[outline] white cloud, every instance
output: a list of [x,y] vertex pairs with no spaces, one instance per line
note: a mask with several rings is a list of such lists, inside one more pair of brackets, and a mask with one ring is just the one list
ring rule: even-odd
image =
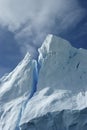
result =
[[[8,26],[9,30],[13,31],[14,32],[16,31],[15,36],[17,40],[22,38],[26,39],[35,35],[35,37],[32,42],[35,44],[39,44],[37,42],[43,38],[52,26],[54,26],[55,22],[55,18],[57,18],[58,22],[57,28],[58,28],[59,33],[64,30],[71,26],[75,26],[83,16],[84,12],[84,11],[79,5],[77,0],[0,0],[0,24],[4,26]],[[31,44],[25,40],[25,42],[23,42],[23,44],[22,49],[25,44],[26,44]],[[22,29],[21,27],[22,25]],[[25,45],[27,46],[29,45]],[[26,48],[28,47],[24,47]]]
[[[29,24],[34,27],[38,30],[38,27],[42,28],[43,27],[47,24],[47,26],[53,23],[55,15],[60,19],[64,16],[67,17],[64,15],[70,14],[71,11],[73,11],[74,15],[78,15],[76,14],[80,12],[74,13],[78,10],[79,12],[79,7],[77,1],[78,0],[0,0],[0,19],[1,23],[5,25],[9,25],[9,28],[15,30],[13,29],[18,29],[20,25],[24,23],[25,23],[28,19],[30,23]],[[80,11],[82,11],[81,8]]]

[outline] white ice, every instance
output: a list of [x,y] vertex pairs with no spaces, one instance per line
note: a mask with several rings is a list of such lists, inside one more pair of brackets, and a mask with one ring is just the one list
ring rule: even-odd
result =
[[87,109],[86,111],[87,103],[87,50],[81,49],[77,49],[71,46],[71,44],[67,41],[61,38],[52,35],[48,35],[46,39],[39,50],[39,54],[38,61],[32,59],[29,53],[27,53],[25,57],[11,73],[4,76],[0,79],[0,130],[87,130]]

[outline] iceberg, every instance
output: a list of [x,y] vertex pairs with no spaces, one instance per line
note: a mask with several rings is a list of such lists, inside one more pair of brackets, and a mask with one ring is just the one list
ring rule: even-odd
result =
[[77,49],[71,46],[71,44],[67,41],[66,40],[56,36],[49,34],[42,45],[38,50],[39,53],[38,60],[36,60],[32,59],[32,58],[28,52],[25,57],[11,73],[2,77],[0,80],[0,130],[87,130],[87,59],[86,61],[87,55],[87,50],[83,49]]

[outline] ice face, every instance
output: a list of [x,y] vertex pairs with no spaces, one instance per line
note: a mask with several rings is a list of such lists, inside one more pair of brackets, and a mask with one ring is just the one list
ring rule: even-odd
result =
[[28,101],[33,95],[36,90],[36,85],[35,87],[37,80],[37,63],[34,59],[33,61],[31,57],[28,52],[24,59],[19,64],[11,73],[6,76],[5,76],[1,79],[0,94],[0,125],[1,129],[0,130],[17,130],[19,129],[18,124],[19,126],[20,119]]
[[40,74],[39,72],[38,88],[37,86],[38,90],[39,90],[45,87],[52,87],[50,88],[55,89],[72,90],[75,94],[75,92],[84,91],[87,89],[87,55],[87,51],[82,49],[77,49],[71,46],[69,42],[61,38],[55,37],[57,36],[48,35],[48,36],[39,50],[39,64],[41,65]]
[[73,110],[74,111],[70,110],[64,110],[55,112],[51,112],[50,114],[50,112],[45,115],[38,118],[36,118],[27,123],[25,122],[26,123],[21,126],[21,130],[87,130],[87,121],[86,123],[87,117],[87,108],[85,109],[81,110],[83,111]]
[[32,60],[29,54],[27,53],[23,61],[20,63],[19,64],[10,74],[5,77],[3,77],[3,78],[0,89],[0,98],[5,102],[6,100],[6,102],[8,101],[24,95],[25,94],[26,94],[30,95],[33,88],[32,86],[33,82],[33,74],[34,76],[33,72],[34,73],[33,71],[35,71],[36,61]]

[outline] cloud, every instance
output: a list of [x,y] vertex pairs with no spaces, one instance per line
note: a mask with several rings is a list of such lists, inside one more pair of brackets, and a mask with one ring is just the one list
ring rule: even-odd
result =
[[[24,53],[29,50],[32,53],[36,52],[36,50],[40,44],[43,40],[46,35],[51,32],[52,28],[57,28],[57,34],[59,34],[64,31],[68,31],[66,30],[70,27],[75,27],[85,14],[85,10],[79,6],[78,0],[0,0],[0,23],[3,27],[4,26],[8,27],[9,30],[15,33],[15,38],[17,39],[23,53]],[[55,25],[56,22],[56,27]]]

